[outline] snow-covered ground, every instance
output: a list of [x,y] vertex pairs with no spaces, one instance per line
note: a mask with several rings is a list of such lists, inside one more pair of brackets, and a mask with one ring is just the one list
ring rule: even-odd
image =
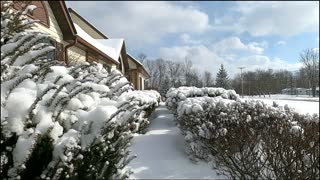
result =
[[226,179],[226,177],[218,176],[215,170],[213,170],[206,162],[200,162],[197,164],[192,163],[188,158],[185,152],[185,141],[179,130],[176,126],[173,120],[173,114],[166,108],[164,104],[161,104],[155,111],[153,114],[154,119],[152,120],[149,128],[146,134],[142,135],[136,134],[133,139],[131,149],[133,154],[137,154],[138,157],[133,160],[129,163],[128,167],[133,169],[134,173],[129,177],[132,179],[175,179],[179,178],[190,179]]
[[283,106],[286,104],[288,104],[288,106],[294,108],[296,112],[305,114],[307,113],[311,114],[315,113],[319,114],[319,97],[302,96],[280,95],[271,95],[271,97],[270,98],[267,94],[265,97],[261,96],[262,97],[256,96],[244,96],[244,99],[248,99],[261,100],[268,104],[272,105],[274,101],[281,106]]
[[[176,126],[174,122],[174,116],[166,107],[163,102],[160,105],[152,115],[151,123],[146,134],[135,134],[132,143],[131,149],[133,154],[136,154],[138,157],[132,160],[127,167],[132,169],[134,173],[130,177],[130,179],[226,179],[226,177],[218,174],[216,170],[212,169],[211,166],[204,162],[200,162],[197,164],[192,163],[189,159],[185,151],[185,140],[180,131]],[[319,101],[317,98],[303,97],[295,97],[283,95],[274,95],[269,98],[269,96],[264,97],[244,97],[244,99],[259,99],[271,105],[275,101],[281,106],[287,104],[291,107],[295,108],[296,111],[300,113],[319,113]]]
[[294,95],[278,94],[272,94],[272,96],[271,94],[269,98],[269,95],[265,95],[265,98],[263,95],[259,97],[260,96],[243,96],[246,98],[252,98],[256,99],[257,98],[262,99],[266,99],[283,100],[295,100],[299,101],[297,100],[304,101],[312,101],[319,102],[319,97],[314,97],[307,95]]

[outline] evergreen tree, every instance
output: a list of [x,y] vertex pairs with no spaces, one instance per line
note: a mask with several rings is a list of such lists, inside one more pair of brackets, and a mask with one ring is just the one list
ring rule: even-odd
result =
[[219,71],[216,76],[217,76],[216,81],[216,85],[217,87],[221,87],[226,89],[230,88],[229,83],[229,78],[227,74],[227,72],[222,64],[221,65]]
[[[61,61],[45,60],[47,53],[54,49],[43,41],[48,35],[31,29],[33,21],[28,19],[26,15],[27,11],[34,9],[34,6],[26,6],[20,11],[14,11],[12,1],[1,1],[1,115],[0,138],[0,154],[1,158],[0,171],[0,179],[124,179],[129,177],[131,170],[124,167],[136,156],[129,155],[129,149],[132,133],[141,132],[148,124],[148,119],[145,115],[150,113],[159,102],[160,96],[156,91],[148,93],[143,90],[138,94],[123,75],[117,69],[109,73],[99,63],[87,63],[80,65],[65,67]],[[105,103],[89,103],[96,101],[101,102]]]
[[29,19],[26,15],[28,12],[33,11],[36,7],[33,5],[24,4],[21,11],[14,11],[13,2],[7,1],[1,1],[1,82],[12,78],[7,76],[9,71],[10,71],[9,66],[13,65],[18,66],[22,66],[26,64],[29,64],[38,60],[42,60],[49,52],[55,49],[51,46],[45,43],[40,43],[45,41],[48,37],[48,35],[41,32],[35,31],[31,29],[34,24],[34,20]]

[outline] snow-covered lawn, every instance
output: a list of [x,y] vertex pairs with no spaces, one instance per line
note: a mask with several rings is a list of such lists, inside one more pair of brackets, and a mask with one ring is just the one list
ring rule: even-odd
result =
[[138,157],[131,161],[128,166],[130,168],[134,171],[130,178],[145,179],[157,179],[161,178],[166,179],[174,179],[178,178],[193,179],[224,179],[227,177],[219,176],[207,163],[201,162],[197,164],[192,163],[185,152],[185,141],[179,130],[176,126],[173,120],[173,114],[166,108],[164,104],[161,104],[155,111],[152,116],[156,119],[151,120],[151,123],[146,134],[136,134],[133,139],[131,149],[133,154],[137,154]]
[[259,97],[260,96],[244,96],[244,98],[261,99],[266,99],[283,100],[289,100],[306,101],[310,101],[319,102],[319,97],[314,97],[307,95],[294,95],[278,94],[272,94],[272,96],[271,94],[269,98],[269,95],[265,95],[265,98],[263,95]]
[[244,99],[248,99],[261,100],[266,103],[272,105],[273,101],[274,101],[281,106],[288,104],[288,106],[293,108],[299,113],[303,113],[303,114],[307,113],[311,114],[315,113],[319,114],[319,97],[314,97],[316,98],[305,96],[297,96],[299,97],[288,95],[271,95],[270,99],[268,95],[264,96],[266,97],[260,96],[262,97],[256,96],[253,97],[249,96],[244,96]]

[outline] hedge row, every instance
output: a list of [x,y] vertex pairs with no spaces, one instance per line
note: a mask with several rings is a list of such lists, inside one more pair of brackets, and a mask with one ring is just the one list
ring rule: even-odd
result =
[[191,159],[196,161],[200,159],[209,161],[222,173],[231,178],[252,179],[288,178],[289,179],[313,179],[319,176],[319,116],[315,114],[313,115],[303,115],[295,112],[287,106],[281,108],[277,105],[269,106],[260,101],[244,101],[239,99],[235,100],[225,99],[221,97],[209,97],[205,96],[188,98],[179,102],[176,110],[176,116],[177,122],[184,135],[187,142],[187,151]]

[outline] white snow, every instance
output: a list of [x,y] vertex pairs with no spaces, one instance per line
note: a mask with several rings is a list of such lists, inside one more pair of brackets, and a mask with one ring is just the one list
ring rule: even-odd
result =
[[132,168],[134,173],[129,178],[148,179],[175,179],[179,178],[192,179],[227,179],[223,176],[218,176],[216,171],[212,169],[210,165],[204,162],[199,162],[195,164],[190,161],[185,150],[185,141],[184,137],[174,123],[173,116],[161,102],[160,105],[153,114],[154,119],[151,120],[151,123],[146,134],[135,134],[131,147],[132,153],[137,154],[137,158],[134,159],[129,163],[128,168]]
[[53,153],[53,157],[56,159],[61,158],[61,160],[66,161],[67,161],[67,156],[65,156],[64,152],[66,148],[70,148],[77,147],[77,142],[79,137],[79,133],[75,130],[71,129],[69,131],[63,134],[63,136],[56,141]]
[[52,130],[50,134],[50,135],[53,139],[55,142],[58,138],[58,137],[62,135],[63,133],[63,127],[57,122],[55,122]]
[[30,153],[30,149],[31,149],[35,142],[35,139],[34,139],[27,134],[27,132],[21,136],[19,136],[18,140],[15,147],[13,151],[13,156],[14,166],[16,167],[20,165],[25,161],[27,157]]
[[314,97],[307,95],[294,95],[278,94],[272,94],[272,96],[271,94],[269,98],[269,95],[265,95],[265,98],[263,95],[259,97],[260,96],[244,96],[244,98],[257,99],[266,99],[283,100],[295,100],[308,101],[319,102],[319,97]]
[[[269,98],[266,94],[266,96],[265,98],[261,97],[260,98],[256,96],[255,97],[245,96],[244,99],[249,99],[260,100],[266,103],[267,104],[272,105],[274,101],[275,102],[280,106],[285,106],[286,104],[290,107],[294,108],[295,111],[299,113],[305,114],[310,113],[308,114],[312,114],[314,113],[319,114],[319,97],[313,98],[309,97],[290,97],[290,95],[278,95],[272,96]],[[318,98],[318,101],[316,101],[316,98]]]
[[81,28],[78,24],[74,23],[75,29],[76,27],[77,35],[79,36],[86,41],[104,53],[109,56],[114,60],[118,62],[118,59],[120,55],[122,45],[124,40],[122,39],[95,39],[92,37]]
[[117,61],[120,55],[121,51],[124,41],[124,39],[95,39],[100,43],[104,45],[104,46],[113,48],[115,52],[115,56],[111,58],[116,59]]
[[10,94],[6,103],[6,107],[8,114],[9,118],[8,119],[8,124],[12,132],[16,132],[19,136],[23,131],[23,130],[25,118],[27,116],[29,108],[32,104],[36,98],[36,91],[31,90],[26,88],[15,88],[11,94]]
[[291,127],[290,132],[291,133],[295,135],[296,136],[300,136],[298,135],[303,134],[304,130],[299,126],[297,125],[295,125]]

